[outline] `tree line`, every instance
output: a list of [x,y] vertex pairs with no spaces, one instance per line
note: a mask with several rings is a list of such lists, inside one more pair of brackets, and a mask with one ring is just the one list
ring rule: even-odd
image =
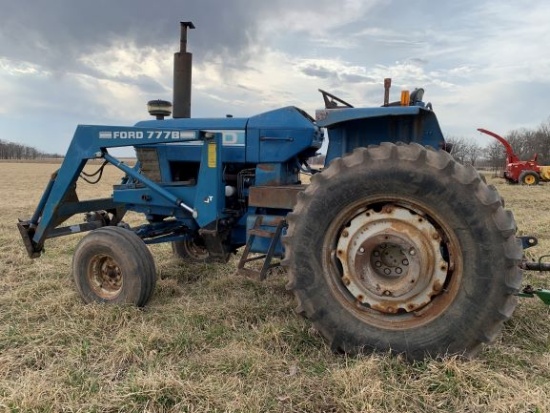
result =
[[62,155],[54,154],[49,154],[41,151],[33,147],[28,146],[17,143],[0,140],[0,160],[31,160],[47,158],[58,158]]
[[[462,163],[468,163],[477,167],[489,167],[496,170],[505,168],[506,158],[506,154],[504,146],[498,141],[484,134],[485,139],[491,139],[489,145],[483,147],[474,141],[463,139],[465,138],[450,137],[445,140],[452,144],[451,153],[456,160]],[[537,154],[538,163],[542,165],[546,165],[550,164],[550,119],[534,129],[529,129],[525,128],[513,130],[502,136],[509,142],[517,156],[522,160],[531,160]]]

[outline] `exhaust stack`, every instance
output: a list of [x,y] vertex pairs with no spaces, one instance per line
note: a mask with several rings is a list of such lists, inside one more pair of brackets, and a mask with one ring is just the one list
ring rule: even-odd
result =
[[180,51],[174,54],[173,98],[173,118],[191,118],[191,95],[192,73],[192,54],[187,52],[187,33],[188,29],[195,29],[194,23],[189,22],[181,22]]

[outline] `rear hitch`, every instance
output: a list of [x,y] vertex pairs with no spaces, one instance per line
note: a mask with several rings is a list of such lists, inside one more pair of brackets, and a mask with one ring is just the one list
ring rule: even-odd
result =
[[[550,262],[544,262],[544,259],[550,257],[550,255],[543,255],[536,261],[527,261],[525,258],[519,265],[519,267],[524,270],[533,271],[540,271],[538,272],[546,271],[550,271]],[[523,236],[517,238],[522,242],[522,247],[524,250],[534,246],[538,245],[538,238],[531,236]]]
[[543,302],[544,304],[549,305],[550,305],[550,290],[539,288],[533,288],[532,286],[528,285],[517,295],[520,297],[525,297],[532,298],[536,296],[540,298]]
[[529,261],[525,260],[520,263],[520,268],[524,270],[535,271],[540,271],[538,272],[546,271],[550,271],[550,262],[543,262],[544,259],[550,257],[550,255],[544,255],[540,257],[539,257],[538,261]]
[[[540,298],[545,305],[550,305],[550,290],[541,288],[535,288],[530,285],[526,285],[516,296],[532,298],[536,296]],[[544,262],[544,259],[550,258],[550,255],[541,255],[537,261],[528,261],[525,259],[518,265],[522,270],[537,271],[541,272],[546,271],[550,271],[550,262]],[[523,249],[526,249],[534,246],[538,244],[537,238],[532,236],[525,236],[523,237],[517,237],[521,240]]]

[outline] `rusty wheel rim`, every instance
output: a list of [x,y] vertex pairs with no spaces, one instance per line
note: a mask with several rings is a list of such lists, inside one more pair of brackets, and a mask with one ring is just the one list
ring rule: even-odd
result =
[[95,294],[100,297],[107,300],[112,299],[119,295],[123,286],[123,274],[121,269],[117,263],[112,257],[104,255],[100,255],[94,257],[91,261],[87,273],[88,283]]
[[324,241],[324,263],[332,290],[339,301],[343,303],[346,309],[367,323],[381,328],[392,329],[414,328],[424,324],[441,315],[452,302],[457,293],[461,274],[460,248],[455,235],[432,210],[416,202],[387,201],[357,204],[340,213],[330,226]]
[[524,183],[528,185],[533,185],[535,182],[535,177],[532,175],[526,175],[524,178]]
[[197,244],[194,240],[185,240],[184,243],[184,248],[187,250],[188,256],[196,260],[204,260],[208,259],[210,255],[206,247],[202,245]]

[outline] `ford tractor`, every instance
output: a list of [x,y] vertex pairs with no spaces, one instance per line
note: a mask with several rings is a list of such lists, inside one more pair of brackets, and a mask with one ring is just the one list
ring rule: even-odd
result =
[[[448,354],[474,355],[483,343],[492,341],[513,312],[522,279],[523,248],[537,243],[533,237],[517,238],[513,214],[504,208],[500,195],[470,166],[461,165],[450,155],[432,105],[423,100],[424,89],[403,93],[398,101],[390,102],[390,79],[385,80],[385,96],[380,107],[356,107],[330,93],[321,90],[324,106],[313,117],[297,107],[287,106],[248,117],[190,118],[191,76],[191,54],[186,50],[188,29],[194,27],[190,21],[181,24],[181,49],[175,55],[173,108],[169,101],[149,101],[150,113],[157,118],[128,126],[78,125],[61,166],[51,178],[31,219],[20,220],[18,227],[30,258],[40,257],[47,239],[90,231],[77,242],[71,270],[83,302],[146,305],[153,295],[157,277],[155,261],[147,245],[168,242],[176,256],[186,261],[225,262],[238,251],[237,272],[264,279],[273,267],[283,264],[288,276],[287,288],[294,293],[298,313],[306,317],[336,352],[357,353],[374,350],[404,354],[411,359]],[[79,201],[77,184],[86,163],[110,164],[122,171],[125,177],[113,186],[112,195],[106,198]],[[113,148],[134,147],[137,163],[128,165],[113,155]],[[308,162],[329,138],[324,166],[314,169]],[[132,227],[123,220],[127,211],[143,214],[145,224]],[[85,217],[76,225],[65,222],[76,215]],[[312,175],[310,184],[303,183],[303,175]],[[546,264],[532,263],[530,270]],[[548,292],[526,291],[530,295]]]

